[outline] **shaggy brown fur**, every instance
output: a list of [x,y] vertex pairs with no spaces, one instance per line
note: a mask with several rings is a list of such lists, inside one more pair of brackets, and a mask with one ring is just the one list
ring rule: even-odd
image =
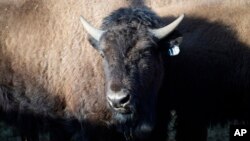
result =
[[[83,113],[90,113],[87,115],[79,115],[78,119],[89,116],[96,118],[96,112],[100,111],[106,105],[99,107],[95,107],[96,103],[103,100],[96,99],[90,100],[93,95],[103,94],[103,76],[100,61],[100,57],[96,51],[91,48],[85,40],[82,27],[79,21],[80,14],[84,14],[88,18],[87,14],[100,20],[100,19],[91,14],[103,13],[101,15],[109,12],[111,10],[102,8],[99,12],[91,12],[96,9],[84,9],[84,7],[92,7],[94,3],[81,1],[67,2],[28,0],[17,3],[13,1],[2,3],[1,7],[1,55],[0,84],[7,85],[27,96],[35,105],[39,105],[45,102],[36,97],[38,93],[47,97],[47,99],[52,99],[56,97],[58,102],[65,102],[63,107],[54,106],[58,109],[52,109],[45,114],[52,114],[56,111],[64,111],[57,115],[62,115],[65,113],[70,113],[66,116],[75,116],[74,112]],[[40,113],[42,109],[37,109],[37,106],[28,107],[30,106],[20,104],[20,110],[24,109],[27,111],[36,111]],[[83,105],[79,105],[80,103],[84,104],[86,100],[90,101],[88,105],[84,105],[86,111],[81,111]],[[111,8],[115,9],[126,3],[121,2],[116,4]],[[89,95],[85,97],[81,97],[83,93]],[[88,109],[97,109],[93,111],[88,112]],[[55,105],[63,105],[56,102]]]
[[[0,2],[0,94],[1,92],[0,107],[1,111],[26,114],[31,114],[35,116],[50,117],[54,118],[63,117],[69,119],[76,119],[80,120],[88,119],[90,123],[97,124],[106,125],[110,115],[106,110],[106,103],[103,96],[104,92],[104,82],[101,62],[101,58],[97,52],[92,48],[86,40],[86,34],[80,24],[79,18],[81,14],[90,20],[100,24],[101,19],[113,10],[123,6],[127,6],[128,1],[108,1],[109,7],[106,6],[107,1],[99,2],[97,6],[95,1],[84,1],[80,0],[74,1],[38,0],[27,0],[13,1],[5,0]],[[13,101],[14,97],[19,99]]]

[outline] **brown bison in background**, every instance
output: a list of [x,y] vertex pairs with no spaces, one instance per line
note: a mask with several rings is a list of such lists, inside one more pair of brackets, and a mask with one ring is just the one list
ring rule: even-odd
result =
[[[166,140],[167,125],[170,119],[169,111],[176,110],[178,116],[177,123],[177,140],[206,140],[207,125],[211,123],[223,123],[229,120],[241,120],[249,122],[249,65],[249,27],[250,13],[248,12],[249,2],[241,0],[236,2],[229,1],[194,1],[190,2],[154,1],[97,1],[53,1],[24,0],[20,1],[0,1],[0,98],[1,118],[20,127],[22,135],[29,140],[38,140],[37,131],[49,129],[51,140],[130,140],[147,137],[145,140]],[[174,20],[173,15],[178,16],[181,12],[187,15],[178,28],[183,37],[180,56],[169,57],[167,48],[175,43],[170,41],[180,36],[177,31],[161,41],[153,37],[144,26],[133,29],[137,34],[137,29],[144,29],[139,33],[149,38],[135,48],[142,46],[142,52],[132,57],[135,61],[128,66],[124,65],[129,62],[126,54],[117,48],[121,46],[125,49],[126,41],[118,45],[113,42],[124,35],[131,42],[134,38],[134,32],[122,32],[124,29],[114,28],[116,24],[107,22],[103,24],[102,28],[112,30],[119,31],[120,36],[111,32],[106,32],[102,40],[90,39],[95,49],[87,42],[79,21],[81,13],[90,22],[100,24],[102,18],[114,10],[131,5],[143,4],[152,8],[169,23]],[[152,78],[143,80],[143,72],[137,73],[124,73],[128,70],[138,69],[143,67],[146,71],[145,78]],[[148,41],[157,43],[149,46],[161,46],[155,50],[144,50],[144,44]],[[150,93],[152,85],[160,87],[157,101],[156,94]],[[106,54],[99,47],[113,47],[106,52],[113,52],[111,56]],[[139,110],[140,116],[127,116],[125,114]],[[102,60],[114,63],[106,65],[104,73],[103,69]],[[113,126],[113,120],[121,122],[121,126]],[[129,97],[126,92],[120,91],[125,87],[133,97]],[[142,60],[142,65],[136,65],[141,61],[135,60],[139,55]],[[121,79],[125,76],[135,79],[135,81]],[[129,101],[129,110],[118,105],[126,105]],[[124,104],[117,104],[117,96]],[[158,57],[162,58],[159,64],[155,63]],[[154,64],[146,63],[153,58]],[[162,74],[163,81],[157,79]],[[152,82],[154,75],[158,81]],[[153,67],[162,65],[163,69]],[[134,123],[148,126],[141,126],[133,125]],[[138,129],[142,130],[150,132],[138,132]],[[138,86],[133,90],[130,86]],[[114,39],[108,39],[113,34]],[[149,25],[155,28],[159,26]],[[134,45],[128,44],[128,48]],[[142,94],[139,90],[144,90]],[[164,26],[162,22],[160,26]]]

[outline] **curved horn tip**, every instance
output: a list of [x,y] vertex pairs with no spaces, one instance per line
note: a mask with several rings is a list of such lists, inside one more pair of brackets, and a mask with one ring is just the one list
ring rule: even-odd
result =
[[[84,24],[85,24],[88,23],[86,19],[81,15],[80,18],[81,23]],[[85,26],[86,25],[84,25],[84,26]]]
[[177,19],[181,22],[185,16],[184,12],[183,14],[180,15]]
[[101,37],[105,31],[100,30],[95,28],[89,23],[87,21],[83,16],[80,16],[80,20],[85,29],[88,33],[90,35],[96,40],[99,41]]
[[178,17],[182,19],[185,17],[185,14],[183,13]]
[[153,35],[159,39],[161,39],[165,37],[171,33],[180,23],[183,19],[184,18],[184,14],[181,14],[178,18],[168,25],[167,25],[164,27],[157,29],[149,29],[149,30]]

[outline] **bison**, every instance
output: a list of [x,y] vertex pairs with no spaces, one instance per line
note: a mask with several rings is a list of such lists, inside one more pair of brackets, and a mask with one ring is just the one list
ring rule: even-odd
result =
[[[122,8],[113,12],[104,19],[101,29],[94,28],[82,16],[81,21],[83,26],[90,36],[90,41],[95,50],[91,49],[82,48],[79,41],[83,41],[79,35],[78,31],[74,32],[68,29],[79,28],[69,23],[61,23],[56,21],[54,16],[60,17],[60,11],[53,11],[57,5],[57,3],[41,1],[28,1],[13,8],[8,6],[3,10],[9,17],[1,23],[0,62],[0,96],[1,118],[19,127],[22,135],[29,140],[39,140],[37,134],[41,131],[50,131],[51,140],[134,140],[143,139],[150,135],[155,125],[157,96],[164,77],[164,58],[169,55],[171,56],[179,54],[178,47],[181,41],[180,34],[175,29],[182,20],[183,15],[170,24],[166,25],[156,14],[146,7],[138,8]],[[76,34],[70,38],[71,34]],[[100,64],[103,60],[103,66]]]
[[106,89],[105,91],[108,103],[111,108],[114,121],[119,123],[119,129],[128,136],[135,135],[145,136],[152,131],[154,126],[157,97],[164,75],[164,59],[168,52],[171,56],[176,55],[180,52],[178,47],[181,42],[181,38],[176,35],[168,36],[176,27],[180,23],[184,16],[183,15],[167,26],[162,27],[164,22],[147,8],[143,7],[144,8],[122,8],[113,12],[110,16],[106,17],[103,22],[102,31],[93,27],[83,18],[80,18],[84,26],[90,35],[91,36],[90,41],[93,46],[100,54],[103,58],[106,85]]

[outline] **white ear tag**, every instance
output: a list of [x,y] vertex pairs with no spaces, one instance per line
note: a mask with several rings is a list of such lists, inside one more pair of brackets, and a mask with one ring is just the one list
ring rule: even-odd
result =
[[175,45],[173,45],[175,46],[169,49],[169,54],[170,56],[174,56],[178,55],[180,51],[179,46]]

